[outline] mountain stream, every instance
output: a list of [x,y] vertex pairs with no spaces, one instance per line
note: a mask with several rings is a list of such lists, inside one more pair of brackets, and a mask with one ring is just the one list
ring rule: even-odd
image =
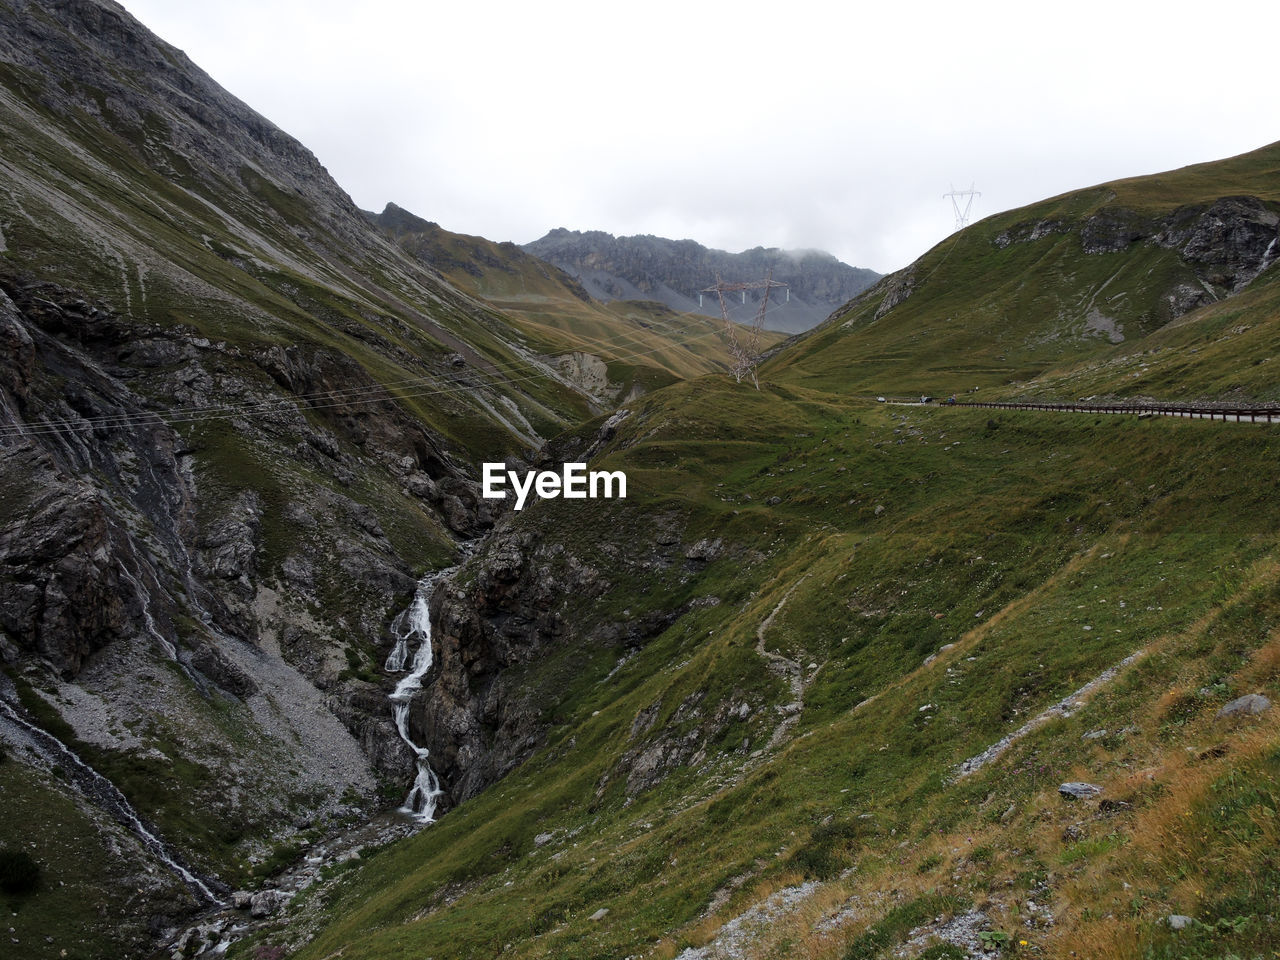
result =
[[0,715],[25,735],[27,745],[47,763],[62,770],[81,793],[106,811],[138,838],[147,849],[169,869],[183,880],[200,899],[212,904],[220,904],[221,900],[205,882],[185,867],[163,841],[147,827],[129,802],[114,784],[86,763],[60,740],[27,720],[21,711],[0,696]]

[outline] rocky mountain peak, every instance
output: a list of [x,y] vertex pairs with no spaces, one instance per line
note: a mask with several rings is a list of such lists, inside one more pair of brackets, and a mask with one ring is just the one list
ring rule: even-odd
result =
[[[793,332],[811,328],[880,278],[874,271],[852,267],[825,252],[810,250],[786,250],[758,246],[735,254],[706,247],[691,239],[674,240],[650,235],[616,237],[603,231],[575,231],[560,227],[522,248],[576,277],[591,294],[601,300],[656,300],[678,311],[720,316],[718,299],[699,295],[719,277],[729,282],[763,279],[771,270],[773,279],[788,285],[788,294],[772,296],[766,317],[766,327]],[[735,320],[749,321],[758,309],[758,294],[750,292],[731,315]]]

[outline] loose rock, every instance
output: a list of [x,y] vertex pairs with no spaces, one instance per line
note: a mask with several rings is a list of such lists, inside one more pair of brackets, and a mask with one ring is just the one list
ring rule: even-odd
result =
[[1085,799],[1093,797],[1103,792],[1100,786],[1081,782],[1068,782],[1060,785],[1058,789],[1060,795],[1067,799]]
[[1216,715],[1217,719],[1239,716],[1259,715],[1271,707],[1271,701],[1261,694],[1248,694],[1230,702],[1220,709]]

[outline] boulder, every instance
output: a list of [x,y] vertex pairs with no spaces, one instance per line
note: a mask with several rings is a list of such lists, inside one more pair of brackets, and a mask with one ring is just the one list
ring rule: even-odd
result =
[[1248,716],[1261,714],[1271,707],[1271,703],[1268,698],[1259,694],[1247,694],[1232,701],[1221,708],[1216,714],[1216,718],[1220,719],[1239,716]]
[[253,895],[250,904],[250,915],[257,920],[272,916],[278,912],[290,900],[290,895],[280,890],[265,890]]
[[1096,796],[1103,791],[1100,786],[1082,782],[1066,782],[1059,786],[1058,791],[1060,795],[1069,800],[1086,799]]

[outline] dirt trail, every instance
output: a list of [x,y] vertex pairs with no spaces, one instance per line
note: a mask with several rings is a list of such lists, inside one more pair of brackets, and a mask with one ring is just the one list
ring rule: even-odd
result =
[[796,724],[803,709],[804,688],[813,680],[813,675],[806,677],[800,664],[780,653],[768,650],[765,645],[767,632],[776,618],[797,588],[807,579],[807,574],[794,583],[778,602],[770,613],[759,625],[756,630],[757,642],[755,646],[756,653],[767,661],[768,665],[777,672],[788,677],[793,701],[779,708],[785,715],[783,720],[774,731],[765,749],[770,752],[783,741],[791,729]]

